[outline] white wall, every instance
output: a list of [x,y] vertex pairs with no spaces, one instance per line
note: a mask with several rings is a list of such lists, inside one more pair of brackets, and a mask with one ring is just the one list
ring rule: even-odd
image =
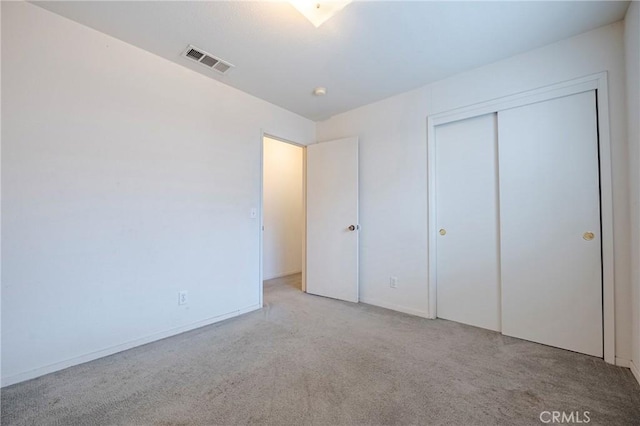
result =
[[630,192],[631,214],[631,233],[632,299],[633,316],[632,323],[632,371],[640,382],[640,2],[634,1],[630,5],[625,18],[625,45],[626,67],[627,101],[627,118],[629,149]]
[[[628,166],[627,154],[623,39],[623,24],[619,22],[578,36],[461,74],[394,97],[341,114],[318,124],[318,141],[356,135],[360,137],[360,219],[362,226],[360,259],[361,301],[421,315],[428,314],[427,273],[427,192],[426,119],[429,115],[603,71],[609,71],[609,80],[614,196],[616,335],[616,351],[621,363],[627,363],[631,356],[630,327],[631,322],[629,244]],[[390,275],[398,276],[399,281],[396,289],[389,288]]]
[[264,141],[263,165],[264,169],[263,194],[263,279],[268,279],[301,272],[302,266],[303,197],[303,148],[266,137]]
[[[1,245],[2,237],[2,211],[1,207],[0,208],[0,381],[1,383],[2,347],[1,331],[2,323],[2,312],[1,303],[2,295],[1,297],[2,289],[1,291],[2,263],[2,243]],[[2,185],[2,158],[1,154],[2,150],[1,148],[2,132],[2,101],[1,103],[2,95],[2,88],[0,83],[0,205],[2,205],[2,193],[1,189]],[[2,32],[2,8],[0,5],[0,36]],[[1,50],[1,35],[0,38],[0,66],[1,64]],[[1,65],[0,68],[0,82],[2,79]]]
[[[26,3],[2,2],[2,383],[6,385],[258,307],[261,284],[259,280],[259,219],[250,219],[250,208],[259,207],[262,131],[307,144],[315,139],[315,123],[120,41]],[[189,303],[182,307],[177,304],[178,290],[189,291]]]

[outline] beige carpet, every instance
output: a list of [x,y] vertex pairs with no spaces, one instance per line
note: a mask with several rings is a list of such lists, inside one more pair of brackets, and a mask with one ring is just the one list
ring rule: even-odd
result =
[[541,411],[589,412],[590,425],[640,425],[640,387],[627,369],[606,365],[602,360],[508,337],[496,333],[442,320],[427,320],[362,304],[351,304],[305,294],[299,291],[299,275],[265,283],[265,309],[3,389],[2,390],[2,425],[178,425],[255,424],[292,425],[315,424],[523,425],[538,424]]

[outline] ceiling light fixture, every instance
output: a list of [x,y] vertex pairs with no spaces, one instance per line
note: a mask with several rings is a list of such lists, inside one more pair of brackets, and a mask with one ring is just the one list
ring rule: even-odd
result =
[[320,1],[298,0],[289,0],[293,7],[294,7],[303,15],[317,28],[341,10],[351,2],[351,0],[341,1]]

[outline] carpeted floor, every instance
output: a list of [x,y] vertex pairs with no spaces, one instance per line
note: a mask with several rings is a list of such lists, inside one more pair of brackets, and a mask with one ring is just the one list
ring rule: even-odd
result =
[[2,425],[193,425],[264,424],[281,425],[326,424],[513,425],[541,424],[539,417],[542,411],[580,412],[589,411],[590,425],[640,425],[640,387],[628,369],[611,366],[595,358],[511,338],[485,330],[442,320],[428,320],[362,304],[351,304],[305,294],[299,291],[299,275],[265,282],[265,306],[262,310],[2,389]]

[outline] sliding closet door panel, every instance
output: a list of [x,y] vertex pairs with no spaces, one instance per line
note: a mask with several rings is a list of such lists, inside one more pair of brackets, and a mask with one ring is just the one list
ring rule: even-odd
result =
[[437,244],[437,317],[493,330],[500,331],[500,311],[497,215],[497,146],[496,115],[490,114],[435,127],[436,160],[436,203],[438,235]]
[[504,111],[498,113],[500,188],[502,310],[502,325],[504,334],[599,357],[603,356],[601,252],[598,148],[595,91],[591,91]]

